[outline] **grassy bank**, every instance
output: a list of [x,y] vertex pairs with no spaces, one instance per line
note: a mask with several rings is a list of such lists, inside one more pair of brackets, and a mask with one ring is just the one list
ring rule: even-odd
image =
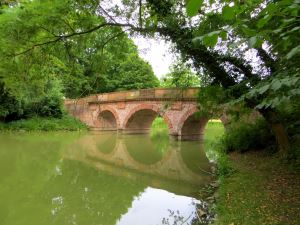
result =
[[65,115],[61,118],[51,118],[35,117],[33,118],[20,120],[7,123],[0,123],[0,131],[54,131],[70,131],[87,130],[87,126],[78,120],[70,116],[66,115]]
[[223,147],[218,139],[224,134],[224,129],[221,123],[217,121],[210,121],[207,126],[205,132],[205,149],[209,158],[217,161],[219,185],[216,196],[217,196],[216,206],[217,220],[215,225],[283,225],[300,225],[300,176],[299,171],[295,171],[274,153],[265,150],[259,151],[251,151],[244,153],[233,152],[229,154],[225,153]]
[[228,158],[230,166],[236,171],[229,176],[221,177],[220,187],[218,191],[219,196],[217,201],[218,225],[237,224],[250,225],[259,224],[282,225],[300,225],[300,176],[297,172],[289,170],[287,165],[277,158],[276,155],[270,155],[262,151],[260,152],[250,152],[242,154],[236,153],[231,153]]

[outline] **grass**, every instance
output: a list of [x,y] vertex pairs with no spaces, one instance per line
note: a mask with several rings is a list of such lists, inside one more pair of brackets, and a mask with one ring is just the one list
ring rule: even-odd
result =
[[216,209],[218,217],[215,225],[283,225],[300,225],[300,176],[299,172],[292,170],[290,166],[277,157],[276,154],[272,154],[267,151],[251,151],[243,154],[236,152],[226,154],[220,144],[219,138],[224,134],[224,129],[222,125],[219,121],[210,121],[206,127],[204,140],[205,147],[208,157],[217,163],[220,186],[217,192],[217,196]]
[[28,119],[24,119],[7,123],[0,123],[0,131],[70,131],[87,130],[87,126],[78,120],[70,116],[66,115],[65,115],[61,118],[50,118],[36,117]]
[[229,162],[236,172],[227,177],[221,177],[221,184],[218,192],[219,196],[217,203],[217,208],[218,218],[217,225],[238,224],[248,225],[261,224],[279,225],[283,224],[288,225],[300,225],[300,176],[298,173],[288,170],[288,166],[285,164],[274,155],[272,156],[263,152],[250,152],[245,154],[231,153],[229,158]]
[[210,120],[207,124],[205,129],[204,138],[205,144],[211,144],[218,140],[224,133],[224,127],[221,121],[219,120]]

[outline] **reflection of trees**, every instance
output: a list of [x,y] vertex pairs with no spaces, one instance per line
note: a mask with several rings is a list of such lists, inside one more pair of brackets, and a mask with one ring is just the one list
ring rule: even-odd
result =
[[203,143],[195,142],[181,142],[180,145],[180,150],[183,161],[187,167],[195,173],[200,174],[211,171],[210,170],[210,166],[204,150],[204,146]]
[[151,133],[150,138],[153,145],[155,149],[158,149],[159,153],[160,151],[163,156],[166,151],[167,151],[169,146],[169,142],[170,138],[169,139],[168,131],[167,127],[164,127],[160,129],[155,129],[151,130]]
[[65,161],[62,167],[62,176],[58,176],[52,179],[47,188],[47,198],[50,199],[59,196],[63,199],[61,205],[58,203],[53,205],[53,217],[55,221],[55,224],[73,224],[69,222],[73,220],[78,224],[87,224],[91,225],[96,224],[103,224],[107,225],[111,224],[115,224],[122,214],[126,213],[127,209],[131,207],[131,203],[134,197],[144,190],[145,186],[137,182],[132,182],[125,178],[112,176],[105,173],[97,171],[79,162],[73,161]]
[[155,137],[155,136],[150,139],[148,135],[128,135],[125,139],[124,138],[127,150],[132,158],[138,162],[148,165],[153,164],[158,162],[162,159],[168,148],[168,142],[165,138]]
[[[72,144],[79,135],[69,134],[56,135],[48,134],[32,134],[19,137],[0,135],[0,223],[4,224],[25,225],[23,224],[38,225],[48,225],[52,224],[59,225],[78,224],[76,225],[111,224],[115,224],[118,218],[130,207],[134,196],[135,196],[145,188],[142,184],[120,177],[115,177],[99,172],[85,164],[79,162],[66,160],[61,160],[61,153],[67,146]],[[124,192],[120,191],[124,188]]]
[[169,217],[167,218],[163,218],[162,223],[162,225],[194,225],[198,224],[198,221],[196,213],[196,208],[195,206],[195,211],[192,211],[190,215],[187,217],[181,215],[179,211],[176,211],[168,209],[169,213]]
[[20,135],[14,134],[5,136],[1,135],[0,142],[1,143],[0,150],[0,217],[1,224],[29,224],[33,225],[44,224],[49,224],[49,215],[51,206],[49,201],[44,198],[43,190],[48,184],[51,177],[55,176],[57,171],[55,169],[57,164],[60,160],[60,156],[62,148],[74,139],[74,135],[65,135],[64,139],[56,135],[48,134],[30,134]]

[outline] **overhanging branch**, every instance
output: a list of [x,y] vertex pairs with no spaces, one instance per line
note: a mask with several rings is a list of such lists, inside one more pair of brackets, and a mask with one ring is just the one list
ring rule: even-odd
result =
[[20,52],[13,55],[14,57],[17,56],[21,55],[33,50],[37,47],[39,47],[50,44],[53,44],[60,41],[76,36],[84,35],[90,33],[91,33],[105,27],[126,27],[130,29],[131,30],[138,32],[144,32],[149,31],[147,32],[158,30],[162,28],[151,27],[147,28],[137,27],[131,24],[127,23],[113,23],[109,22],[111,23],[103,23],[92,28],[84,31],[78,32],[74,32],[69,34],[61,35],[55,35],[55,38],[51,40],[44,42],[38,43],[33,45],[29,48],[25,50]]

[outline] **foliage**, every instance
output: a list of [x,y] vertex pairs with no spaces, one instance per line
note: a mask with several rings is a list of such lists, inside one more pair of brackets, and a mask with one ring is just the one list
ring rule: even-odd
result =
[[61,118],[49,118],[35,117],[28,119],[22,119],[17,121],[13,121],[8,123],[1,123],[0,121],[0,130],[5,131],[70,131],[87,130],[87,126],[82,123],[76,119],[70,116],[65,115]]
[[[5,96],[9,95],[5,104],[1,102],[1,118],[9,113],[7,109],[13,113],[18,110],[18,117],[13,119],[18,119],[24,117],[30,117],[35,115],[59,117],[63,114],[61,108],[63,96],[74,98],[95,93],[112,91],[155,87],[159,85],[150,65],[139,57],[137,48],[124,31],[118,27],[106,27],[96,32],[76,33],[80,31],[88,30],[99,23],[105,22],[104,18],[95,14],[98,7],[98,1],[73,1],[47,0],[45,1],[19,1],[5,1],[0,16],[0,78],[5,90]],[[15,108],[20,104],[20,110],[12,109],[13,104]],[[62,34],[68,34],[68,38],[63,38]],[[6,109],[5,113],[2,108]]]
[[5,89],[3,83],[2,84],[0,80],[0,121],[3,120],[12,120],[16,118],[19,118],[23,113],[23,106],[21,101],[19,101],[6,90]]
[[[205,46],[213,47],[218,43],[218,39],[231,43],[231,37],[234,36],[238,38],[240,43],[245,43],[251,48],[256,49],[261,62],[270,70],[266,73],[271,77],[268,79],[261,79],[260,83],[254,82],[251,86],[254,88],[248,89],[249,93],[245,94],[240,100],[246,100],[246,104],[250,100],[251,104],[258,109],[264,109],[269,108],[276,109],[279,104],[286,104],[290,102],[290,98],[299,97],[299,91],[297,90],[299,78],[299,72],[297,67],[299,42],[299,27],[297,21],[300,8],[299,2],[291,0],[281,0],[279,1],[270,1],[266,3],[262,1],[236,2],[232,3],[227,1],[222,1],[218,4],[211,0],[210,4],[214,4],[223,10],[215,12],[211,12],[204,15],[205,20],[211,21],[213,19],[223,21],[219,27],[212,28],[209,33],[194,38],[194,41],[201,41]],[[197,7],[199,10],[207,7],[201,0],[191,0],[191,2],[201,2]],[[236,48],[233,43],[228,46]],[[187,7],[188,12],[193,9]],[[262,45],[264,42],[268,49]],[[241,49],[241,45],[236,46]]]
[[[219,5],[222,10],[216,13],[223,21],[231,21],[226,23],[227,27],[223,26],[220,30],[216,30],[197,38],[203,40],[209,38],[209,43],[215,42],[212,46],[216,45],[215,35],[226,41],[228,36],[223,34],[228,32],[232,29],[248,39],[250,47],[260,48],[265,41],[271,44],[271,50],[285,56],[283,60],[288,59],[288,60],[300,53],[299,45],[299,34],[300,28],[298,22],[298,18],[300,6],[298,1],[290,0],[280,0],[278,1],[271,1],[264,3],[264,1],[257,1],[239,2],[235,1],[233,5],[231,1],[219,1],[223,5]],[[187,6],[188,15],[195,16],[200,9],[204,7],[201,0],[191,0]],[[214,1],[210,1],[210,4],[219,4]]]
[[209,118],[220,118],[223,112],[224,108],[222,105],[226,100],[226,94],[224,90],[224,89],[219,86],[209,86],[207,87],[201,87],[198,96],[198,103],[199,101],[201,112],[200,110],[201,115],[205,116]]
[[[68,60],[71,65],[76,65],[75,70],[64,76],[62,78],[65,90],[65,96],[73,98],[91,94],[118,91],[119,90],[126,90],[146,88],[152,88],[158,86],[158,79],[156,78],[150,65],[139,57],[137,48],[131,40],[119,29],[115,31],[105,32],[96,32],[80,38],[80,40],[76,40],[79,45],[69,45],[67,54],[71,54],[72,58]],[[116,34],[118,36],[110,42],[106,43],[107,36],[112,36],[113,38]],[[89,51],[84,51],[81,49],[89,49]]]
[[262,149],[275,147],[276,142],[273,134],[271,133],[267,123],[263,119],[259,119],[254,123],[244,123],[240,122],[238,123],[234,123],[229,126],[228,130],[222,138],[221,142],[224,149],[228,152],[232,151],[236,151],[243,152],[251,150],[258,150]]
[[161,78],[161,86],[166,87],[177,87],[181,88],[194,87],[199,87],[200,85],[200,80],[198,75],[191,71],[191,66],[184,63],[185,62],[178,61],[177,63],[173,64],[170,68],[170,73],[167,74]]
[[33,117],[31,116],[37,115],[42,117],[46,117],[61,118],[63,115],[63,109],[62,111],[63,105],[63,99],[56,96],[46,96],[38,102],[33,102],[27,105],[25,112],[26,113],[26,117]]
[[287,103],[291,103],[298,100],[300,93],[299,87],[300,85],[300,73],[297,73],[290,76],[285,76],[285,74],[271,78],[263,82],[256,86],[247,93],[241,97],[238,101],[243,101],[252,100],[256,98],[261,99],[260,104],[256,105],[256,109],[271,108],[277,108]]
[[217,120],[210,120],[206,126],[204,134],[204,141],[205,151],[207,156],[209,160],[215,163],[217,168],[217,174],[221,177],[230,175],[233,171],[230,165],[229,164],[228,156],[221,142],[220,143],[220,139],[224,134],[225,129],[221,121]]

